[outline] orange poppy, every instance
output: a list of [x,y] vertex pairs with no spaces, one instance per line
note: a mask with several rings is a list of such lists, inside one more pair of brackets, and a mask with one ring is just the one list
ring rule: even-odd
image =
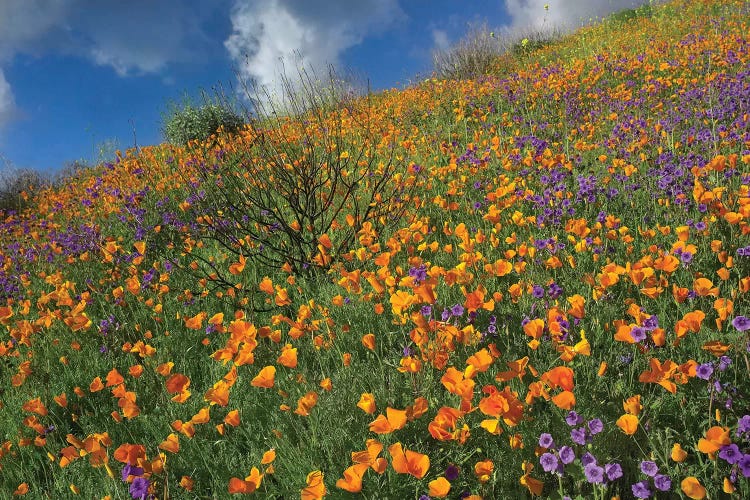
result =
[[678,367],[672,360],[666,360],[662,363],[659,359],[654,358],[649,359],[650,369],[645,371],[640,374],[639,379],[640,382],[649,383],[657,383],[673,394],[676,392],[676,385],[670,379],[678,368]]
[[443,498],[447,496],[451,488],[451,483],[444,477],[442,476],[428,483],[429,491],[429,496],[437,498]]
[[712,454],[719,450],[723,446],[731,444],[731,439],[729,436],[729,429],[719,426],[714,426],[707,430],[705,438],[701,438],[698,443],[698,450],[707,454]]
[[251,385],[256,387],[263,388],[272,388],[274,385],[276,369],[273,365],[269,365],[260,370],[259,374],[251,380]]
[[318,470],[308,473],[306,480],[306,486],[301,491],[301,500],[321,500],[326,495],[327,491],[324,482],[324,476],[322,472]]
[[636,395],[629,398],[623,402],[623,406],[626,413],[637,416],[639,414],[643,407],[641,403],[641,395]]
[[309,416],[310,410],[315,407],[318,401],[318,395],[315,391],[310,391],[304,395],[298,400],[298,404],[297,409],[293,412],[301,416]]
[[91,383],[89,387],[89,391],[93,393],[93,392],[97,392],[102,390],[104,387],[104,385],[100,377],[97,376]]
[[687,457],[687,452],[683,449],[679,443],[674,443],[671,452],[670,456],[672,460],[679,463],[684,461]]
[[389,447],[388,450],[392,458],[392,466],[397,473],[404,474],[409,474],[419,479],[423,478],[426,474],[430,466],[430,461],[428,456],[411,450],[403,450],[401,443],[397,442]]
[[632,414],[624,414],[616,421],[616,425],[627,435],[633,435],[637,431],[638,427],[639,420],[637,416]]
[[229,266],[229,272],[233,275],[239,275],[244,269],[246,264],[246,260],[244,256],[240,254],[237,262],[233,263]]
[[232,410],[227,413],[224,419],[224,423],[236,427],[240,425],[240,418],[238,410]]
[[356,463],[345,470],[343,474],[343,478],[338,479],[336,483],[337,487],[352,493],[359,493],[362,489],[362,479],[364,474],[370,466],[362,463]]
[[486,348],[475,353],[466,360],[466,364],[469,365],[464,375],[468,378],[471,378],[474,374],[474,372],[485,372],[490,366],[494,360],[494,359]]
[[371,432],[375,432],[377,434],[388,434],[396,430],[398,430],[404,427],[407,421],[407,414],[405,410],[399,410],[387,407],[386,412],[387,416],[381,414],[371,423],[369,428]]
[[105,387],[109,387],[121,384],[124,382],[124,378],[116,369],[113,369],[107,374],[106,379],[107,382]]
[[569,410],[575,406],[576,402],[575,396],[572,391],[565,390],[551,398],[553,403],[557,406],[562,409]]
[[297,365],[297,348],[293,348],[291,344],[286,344],[282,349],[282,351],[277,360],[278,363],[288,368],[295,368]]
[[377,456],[381,453],[383,446],[380,442],[375,439],[368,439],[366,442],[366,450],[362,451],[354,452],[351,454],[353,462],[366,464],[371,467],[379,474],[383,474],[387,466],[387,461],[383,458]]
[[362,337],[362,344],[368,349],[372,351],[376,350],[375,349],[375,337],[372,333],[368,333]]
[[374,395],[371,393],[362,393],[359,401],[356,405],[360,408],[367,414],[372,414],[376,411],[376,407]]
[[272,281],[269,277],[265,276],[261,281],[259,285],[259,290],[269,295],[273,295],[275,291],[274,286]]
[[523,327],[524,333],[528,336],[534,339],[539,339],[542,335],[545,325],[543,320],[539,318],[536,318],[526,323]]
[[41,416],[46,416],[48,413],[46,406],[42,403],[40,398],[38,397],[32,400],[29,400],[22,405],[22,409],[27,412],[35,413]]
[[169,394],[174,394],[182,392],[187,389],[190,385],[190,379],[186,376],[182,374],[172,374],[167,380],[165,384],[167,390]]
[[200,330],[202,328],[203,322],[206,317],[206,312],[201,312],[190,318],[185,319],[185,326],[190,329],[196,330]]
[[247,494],[255,492],[260,486],[263,476],[257,468],[253,467],[249,475],[244,480],[234,477],[230,479],[228,490],[230,494],[240,493]]
[[174,433],[170,433],[164,441],[159,444],[158,448],[162,450],[168,451],[172,453],[178,453],[180,448],[178,435]]
[[474,472],[478,479],[482,483],[486,483],[490,478],[493,473],[494,469],[494,463],[488,459],[483,461],[477,462],[474,467]]
[[117,448],[114,453],[114,457],[118,462],[134,465],[138,464],[138,460],[146,460],[146,448],[142,445],[124,443]]
[[681,481],[681,489],[683,493],[690,498],[696,500],[700,500],[706,498],[706,489],[700,483],[696,477],[690,476]]
[[541,376],[541,380],[548,383],[553,387],[560,387],[568,391],[572,391],[575,385],[573,380],[574,376],[574,371],[570,368],[566,366],[557,366],[546,372]]

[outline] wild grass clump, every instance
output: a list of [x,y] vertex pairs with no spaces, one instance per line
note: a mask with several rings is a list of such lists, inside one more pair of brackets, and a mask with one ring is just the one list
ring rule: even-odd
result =
[[486,24],[473,26],[456,44],[448,48],[435,50],[432,55],[434,72],[437,78],[453,80],[474,79],[491,73],[496,63],[497,58],[507,50],[506,41],[496,33],[488,28]]

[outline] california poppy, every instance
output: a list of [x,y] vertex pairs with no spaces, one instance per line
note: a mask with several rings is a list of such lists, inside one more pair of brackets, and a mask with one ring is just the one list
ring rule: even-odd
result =
[[401,443],[397,442],[389,447],[388,450],[392,458],[392,466],[397,473],[405,474],[409,474],[419,479],[423,478],[427,472],[430,466],[430,461],[428,456],[411,450],[403,450]]
[[261,369],[261,371],[251,381],[251,385],[256,387],[263,388],[271,388],[274,386],[274,382],[276,370],[274,366],[270,365]]
[[301,500],[321,500],[326,495],[327,491],[324,482],[323,483],[324,476],[322,472],[318,470],[308,473],[306,480],[306,486],[301,491]]

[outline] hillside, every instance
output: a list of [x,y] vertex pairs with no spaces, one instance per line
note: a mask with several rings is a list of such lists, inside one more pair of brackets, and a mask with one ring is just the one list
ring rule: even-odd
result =
[[181,147],[167,144],[130,151],[37,194],[24,212],[4,214],[0,239],[0,362],[0,494],[42,498],[225,498],[243,493],[265,498],[343,498],[359,492],[364,498],[689,498],[750,497],[750,225],[750,4],[744,1],[678,0],[618,14],[566,37],[521,47],[498,59],[494,73],[474,80],[426,80],[410,87],[331,103]]

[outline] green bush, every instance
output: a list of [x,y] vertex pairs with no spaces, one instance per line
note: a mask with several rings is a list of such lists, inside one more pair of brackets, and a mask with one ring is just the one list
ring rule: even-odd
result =
[[181,107],[174,105],[163,119],[163,132],[167,141],[176,145],[184,145],[193,140],[204,141],[222,127],[226,132],[235,132],[243,126],[244,122],[240,115],[224,104],[207,103],[197,107],[186,101]]

